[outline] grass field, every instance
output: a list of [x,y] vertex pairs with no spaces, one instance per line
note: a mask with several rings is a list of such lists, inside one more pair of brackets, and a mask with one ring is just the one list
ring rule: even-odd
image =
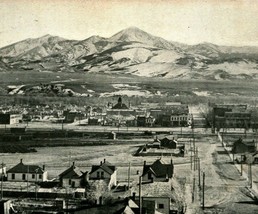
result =
[[[6,89],[8,85],[21,85],[32,86],[36,84],[50,84],[51,82],[64,84],[67,87],[79,93],[87,93],[87,90],[91,90],[95,92],[93,97],[82,98],[70,97],[49,97],[45,94],[43,100],[41,96],[33,95],[33,99],[37,99],[41,102],[45,103],[60,101],[66,103],[70,101],[71,103],[90,104],[90,103],[97,104],[115,100],[117,99],[117,94],[115,98],[109,97],[99,97],[101,93],[108,93],[118,91],[112,84],[127,84],[145,91],[149,91],[154,96],[144,97],[139,97],[135,96],[128,98],[124,97],[125,102],[131,102],[132,105],[136,105],[142,102],[157,102],[178,101],[189,104],[195,104],[212,102],[219,103],[246,103],[254,105],[257,101],[258,97],[257,91],[258,85],[257,81],[250,80],[248,81],[241,80],[237,81],[217,81],[195,80],[178,80],[159,78],[145,78],[131,75],[125,76],[90,73],[51,73],[25,71],[21,72],[12,72],[0,73],[0,95],[2,100],[6,102],[14,102],[14,100],[24,99],[23,95],[7,96]],[[26,97],[27,101],[30,97]]]

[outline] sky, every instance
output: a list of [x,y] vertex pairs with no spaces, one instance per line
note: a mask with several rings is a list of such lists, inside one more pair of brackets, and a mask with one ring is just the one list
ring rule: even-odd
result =
[[94,35],[98,35],[104,37],[109,37],[118,32],[126,28],[134,26],[139,28],[153,35],[161,37],[167,40],[189,44],[196,44],[204,42],[208,42],[220,45],[251,46],[258,46],[258,0],[150,0],[0,0],[0,48],[23,39],[40,37],[47,34],[58,36],[68,39],[82,40]]

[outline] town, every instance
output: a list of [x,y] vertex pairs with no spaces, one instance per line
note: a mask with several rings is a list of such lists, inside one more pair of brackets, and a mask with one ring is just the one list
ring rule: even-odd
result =
[[204,107],[188,105],[177,102],[168,102],[164,104],[154,103],[142,103],[136,106],[123,102],[123,97],[119,96],[115,103],[109,102],[102,106],[84,106],[40,105],[29,105],[1,106],[0,120],[1,186],[1,195],[0,214],[19,213],[138,213],[142,214],[157,213],[171,214],[198,213],[218,213],[222,210],[227,210],[231,213],[233,209],[258,211],[257,203],[258,197],[257,185],[258,181],[257,122],[256,123],[257,107],[244,104],[215,104],[209,103]]

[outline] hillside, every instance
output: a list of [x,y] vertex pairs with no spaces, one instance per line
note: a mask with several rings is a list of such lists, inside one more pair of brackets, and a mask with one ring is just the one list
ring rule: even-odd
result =
[[201,79],[214,80],[237,79],[256,79],[258,76],[258,47],[234,47],[220,46],[209,43],[203,43],[195,45],[189,45],[171,42],[159,37],[154,36],[135,27],[131,27],[117,33],[109,38],[105,38],[98,36],[93,36],[81,41],[69,40],[55,36],[47,35],[39,38],[23,40],[0,49],[0,71],[17,71],[30,70],[38,72],[93,72],[115,74],[121,75],[126,74],[149,77],[158,77],[178,79]]

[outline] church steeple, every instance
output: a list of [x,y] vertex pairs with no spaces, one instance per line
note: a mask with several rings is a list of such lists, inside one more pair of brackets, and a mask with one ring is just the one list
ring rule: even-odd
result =
[[118,104],[120,104],[121,106],[122,102],[122,98],[120,96],[118,99]]

